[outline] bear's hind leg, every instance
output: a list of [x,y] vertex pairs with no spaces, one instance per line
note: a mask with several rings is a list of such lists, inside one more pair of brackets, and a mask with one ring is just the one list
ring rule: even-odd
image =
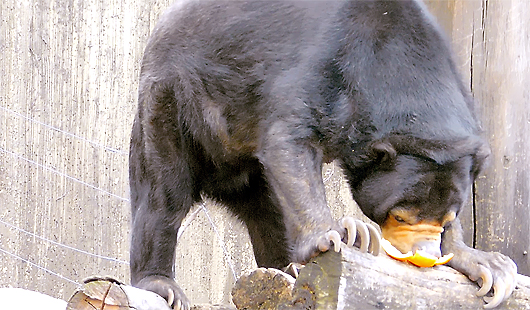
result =
[[133,126],[130,157],[130,179],[132,218],[130,261],[131,281],[134,286],[154,292],[165,298],[174,310],[190,310],[190,303],[180,287],[175,282],[174,268],[177,233],[183,219],[194,202],[192,179],[187,162],[183,160],[178,161],[178,155],[171,156],[171,160],[159,158],[152,153],[147,157],[140,118],[137,117]]

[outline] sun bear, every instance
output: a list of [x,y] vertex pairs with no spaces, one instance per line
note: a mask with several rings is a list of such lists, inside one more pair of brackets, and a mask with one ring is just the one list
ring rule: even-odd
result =
[[132,213],[131,278],[133,285],[156,292],[167,299],[174,309],[190,309],[189,301],[176,283],[173,269],[178,228],[191,206],[205,196],[219,202],[245,223],[250,235],[258,266],[282,268],[292,262],[303,262],[346,241],[351,247],[356,229],[364,230],[364,251],[369,243],[377,254],[379,236],[370,225],[362,225],[348,217],[334,221],[327,206],[321,164],[334,160],[341,165],[351,189],[352,196],[366,215],[380,225],[383,237],[403,252],[420,249],[436,256],[451,252],[456,255],[448,264],[482,285],[479,294],[484,295],[492,289],[494,296],[485,307],[495,307],[512,293],[517,269],[512,260],[501,254],[478,251],[464,245],[458,215],[489,152],[488,146],[482,139],[469,92],[459,76],[449,48],[438,27],[421,2],[401,0],[347,1],[181,1],[174,4],[161,18],[148,41],[141,67],[137,113],[133,125],[130,152],[130,178]]

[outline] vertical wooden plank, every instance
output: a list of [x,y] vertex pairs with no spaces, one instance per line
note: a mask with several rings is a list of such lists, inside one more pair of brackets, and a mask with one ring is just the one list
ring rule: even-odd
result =
[[463,75],[465,81],[470,81],[471,88],[477,103],[477,113],[483,124],[484,136],[491,144],[492,152],[489,165],[476,184],[474,201],[463,214],[463,225],[466,232],[466,243],[480,249],[500,251],[512,257],[518,264],[521,273],[529,273],[529,239],[530,202],[528,196],[530,184],[530,177],[527,172],[530,145],[525,138],[530,122],[530,110],[528,85],[529,71],[528,57],[530,49],[529,32],[530,26],[529,3],[524,1],[433,0],[426,2],[433,14],[437,17],[443,28],[449,31],[453,49],[457,56],[457,65]]
[[[456,65],[464,81],[468,85],[468,90],[471,91],[472,75],[471,57],[473,44],[474,18],[474,11],[480,0],[453,0],[450,6],[452,10],[452,14],[450,31],[451,43],[455,56]],[[460,217],[464,232],[464,240],[467,245],[473,247],[475,242],[475,216],[474,195],[471,191],[468,202],[461,212]],[[478,120],[481,121],[483,117],[478,106],[475,113]],[[446,1],[440,0],[438,2],[444,2]],[[477,107],[480,103],[476,102]]]
[[476,248],[499,251],[512,257],[516,262],[521,273],[530,275],[530,261],[527,253],[530,246],[530,210],[529,206],[530,176],[528,169],[530,146],[528,135],[530,128],[530,94],[528,81],[530,80],[530,2],[517,0],[505,0],[501,1],[482,1],[474,12],[478,18],[474,24],[472,61],[473,91],[481,106],[484,116],[484,129],[493,149],[490,164],[482,177],[477,181],[476,196],[476,213],[477,217],[476,238]]

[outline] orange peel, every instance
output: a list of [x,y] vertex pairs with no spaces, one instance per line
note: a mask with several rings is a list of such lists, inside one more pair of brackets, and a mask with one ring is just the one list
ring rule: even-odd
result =
[[454,253],[447,254],[439,258],[418,249],[414,254],[410,251],[404,254],[393,246],[388,240],[382,238],[381,243],[382,247],[389,256],[397,260],[409,262],[419,267],[431,267],[437,265],[442,265],[447,263],[454,257]]

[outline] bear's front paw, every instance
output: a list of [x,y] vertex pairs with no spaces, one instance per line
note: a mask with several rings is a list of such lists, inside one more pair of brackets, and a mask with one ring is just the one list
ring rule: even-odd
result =
[[[471,249],[468,253],[462,253],[462,255],[455,254],[455,258],[449,262],[449,265],[467,275],[473,281],[478,283],[481,287],[476,296],[483,296],[486,303],[483,308],[494,308],[510,296],[515,288],[516,282],[517,266],[510,258],[500,253],[494,252],[487,252]],[[491,297],[485,296],[491,290],[494,295]]]
[[153,276],[149,276],[139,281],[135,286],[142,289],[151,291],[156,293],[165,299],[173,310],[190,310],[191,306],[189,301],[182,290],[177,284],[174,280],[164,276],[155,275]]
[[[376,256],[379,255],[381,238],[379,232],[373,225],[349,217],[345,217],[338,222],[339,228],[304,236],[306,237],[298,239],[298,245],[295,249],[293,256],[294,262],[300,263],[304,263],[308,262],[310,258],[317,256],[320,252],[326,252],[332,248],[336,252],[340,252],[340,246],[342,242],[346,243],[348,247],[359,246],[361,252],[369,252]],[[357,232],[359,232],[359,238],[357,238]]]

